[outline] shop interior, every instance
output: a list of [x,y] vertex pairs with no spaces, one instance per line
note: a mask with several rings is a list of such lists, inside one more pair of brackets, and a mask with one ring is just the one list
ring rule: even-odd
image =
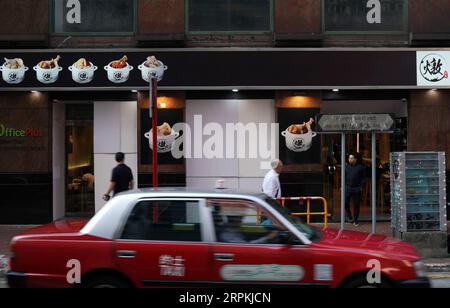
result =
[[66,167],[66,217],[77,216],[91,216],[95,211],[95,194],[94,157],[93,110],[93,104],[66,104]]
[[[395,121],[395,130],[391,133],[376,134],[376,204],[377,220],[382,221],[389,221],[391,217],[390,190],[390,152],[401,152],[407,150],[407,106],[405,101],[390,101],[379,102],[373,101],[361,102],[359,106],[363,106],[358,113],[370,112],[371,113],[388,113],[392,115]],[[333,134],[331,135],[323,135],[322,141],[323,149],[326,153],[326,161],[324,165],[324,169],[326,173],[324,184],[324,194],[328,201],[333,220],[339,221],[340,217],[341,197],[341,170],[342,166],[341,157],[341,134]],[[372,135],[369,133],[353,133],[346,136],[346,151],[345,155],[347,164],[349,153],[357,153],[358,163],[362,164],[366,169],[365,173],[366,177],[363,185],[361,199],[361,209],[360,218],[363,222],[371,220],[372,210]],[[351,113],[354,102],[334,102],[333,108],[329,108],[330,102],[324,102],[323,110],[328,110],[328,113],[337,106]],[[353,212],[353,205],[351,200],[351,207]]]

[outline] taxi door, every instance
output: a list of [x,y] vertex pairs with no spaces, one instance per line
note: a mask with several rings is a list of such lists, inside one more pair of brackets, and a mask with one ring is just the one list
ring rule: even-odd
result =
[[[209,200],[207,204],[210,210],[214,227],[215,241],[212,245],[211,258],[213,265],[213,280],[220,285],[238,286],[242,285],[249,286],[320,286],[324,284],[314,281],[312,258],[307,245],[297,244],[284,244],[281,236],[273,237],[278,234],[285,237],[289,234],[287,228],[270,216],[260,205],[255,202],[236,200]],[[240,225],[236,222],[240,218]]]
[[204,205],[204,200],[198,199],[150,199],[139,201],[133,208],[115,244],[115,259],[118,270],[131,278],[135,286],[140,287],[169,286],[195,286],[211,279],[211,271],[209,261],[209,246],[202,239],[201,209]]

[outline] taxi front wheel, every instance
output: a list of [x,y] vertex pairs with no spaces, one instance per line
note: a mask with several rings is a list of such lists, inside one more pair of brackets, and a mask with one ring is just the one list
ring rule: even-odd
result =
[[120,288],[118,289],[127,288],[131,288],[131,286],[124,280],[118,277],[117,277],[110,275],[102,275],[94,277],[93,277],[88,280],[83,286],[85,288],[91,289],[92,288]]
[[341,287],[344,288],[391,288],[392,284],[387,281],[386,279],[382,278],[381,283],[375,284],[370,284],[367,280],[366,276],[364,275],[359,275],[356,277],[350,278],[349,280],[344,283]]

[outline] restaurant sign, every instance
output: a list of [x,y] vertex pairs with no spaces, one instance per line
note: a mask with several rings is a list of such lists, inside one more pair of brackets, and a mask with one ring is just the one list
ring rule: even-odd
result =
[[417,86],[450,86],[449,72],[450,56],[450,51],[418,51],[417,54]]

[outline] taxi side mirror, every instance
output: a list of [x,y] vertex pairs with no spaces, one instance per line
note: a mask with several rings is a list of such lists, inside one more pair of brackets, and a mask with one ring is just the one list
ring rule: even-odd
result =
[[292,241],[292,237],[290,232],[284,231],[280,231],[278,235],[278,239],[280,244],[289,245],[290,245]]

